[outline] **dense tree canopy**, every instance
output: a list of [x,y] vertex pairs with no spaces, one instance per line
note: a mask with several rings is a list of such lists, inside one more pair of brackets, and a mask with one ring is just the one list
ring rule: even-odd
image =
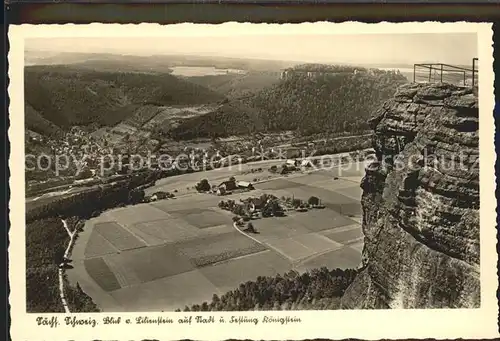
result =
[[207,179],[202,179],[200,182],[195,185],[196,190],[199,192],[205,192],[210,190],[211,188],[211,187]]
[[[60,219],[54,218],[36,220],[26,225],[26,289],[27,311],[40,313],[47,312],[64,312],[63,306],[59,294],[59,279],[58,275],[59,267],[69,240],[69,236]],[[80,312],[93,312],[99,311],[90,298],[83,292],[79,286],[75,287],[70,286],[65,277],[65,291],[71,311]]]
[[25,99],[30,108],[27,125],[33,125],[32,120],[37,119],[40,123],[40,116],[51,123],[43,125],[49,134],[55,130],[50,124],[60,127],[68,128],[72,125],[83,125],[93,123],[105,125],[113,125],[129,117],[134,112],[128,109],[131,105],[134,109],[136,104],[162,106],[167,105],[212,103],[222,100],[223,96],[204,87],[196,85],[168,74],[154,74],[131,72],[96,71],[75,66],[59,65],[51,66],[30,66],[25,68]]
[[248,134],[261,129],[261,127],[256,110],[238,101],[232,101],[222,105],[215,110],[209,113],[187,119],[167,132],[167,135],[176,140],[187,140],[197,138],[213,138],[226,137],[232,135]]
[[273,277],[259,276],[256,280],[243,283],[237,288],[219,297],[215,294],[210,303],[205,302],[184,308],[184,311],[234,311],[267,310],[312,309],[326,308],[331,309],[338,308],[338,300],[352,282],[357,274],[356,270],[328,269],[325,267],[300,274],[294,271]]
[[290,77],[277,84],[258,93],[253,100],[253,105],[259,109],[264,126],[269,130],[277,131],[286,130],[297,130],[305,134],[311,134],[326,131],[362,131],[367,129],[366,121],[381,104],[395,93],[397,87],[406,81],[404,76],[388,73],[373,74],[365,73],[341,73],[333,75],[326,73],[309,77],[305,72],[296,72]]

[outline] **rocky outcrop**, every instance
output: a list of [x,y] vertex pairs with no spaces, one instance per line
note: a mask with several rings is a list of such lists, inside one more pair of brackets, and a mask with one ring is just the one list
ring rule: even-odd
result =
[[373,144],[376,151],[376,160],[367,167],[362,183],[363,228],[365,239],[362,270],[342,299],[342,308],[457,308],[480,307],[479,256],[479,177],[478,110],[477,97],[471,89],[445,84],[408,84],[399,88],[394,98],[386,102],[370,123],[374,131]]

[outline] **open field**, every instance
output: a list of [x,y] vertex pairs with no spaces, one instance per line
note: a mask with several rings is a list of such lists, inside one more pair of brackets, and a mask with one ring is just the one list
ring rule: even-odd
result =
[[200,269],[201,273],[220,290],[224,292],[235,289],[240,284],[247,281],[254,280],[259,276],[272,276],[285,273],[292,269],[291,263],[285,258],[276,252],[271,250],[267,250],[262,252],[257,253],[231,260]]
[[174,212],[173,215],[178,218],[184,219],[187,223],[198,228],[198,229],[202,229],[215,226],[220,225],[227,223],[227,217],[221,213],[212,210],[206,209],[201,209],[193,208],[193,209],[178,211]]
[[103,258],[97,257],[99,258],[91,258],[84,261],[85,268],[87,272],[90,276],[103,290],[107,291],[111,291],[119,289],[121,287],[115,275],[111,270]]
[[114,291],[111,295],[115,300],[123,305],[125,311],[136,312],[141,311],[171,311],[198,302],[209,301],[214,293],[219,295],[224,294],[213,284],[198,270],[194,270],[173,276],[164,278],[137,286],[131,286]]
[[334,231],[336,230],[326,232],[322,234],[334,241],[345,244],[357,241],[364,236],[360,228],[356,225],[352,225],[352,228],[341,231]]
[[114,262],[120,264],[129,272],[135,274],[141,283],[145,283],[151,281],[161,278],[175,275],[195,269],[187,256],[179,253],[174,244],[164,244],[164,245],[140,249],[134,250],[116,255],[108,256],[105,258],[114,258]]
[[176,244],[177,247],[181,254],[185,255],[195,266],[199,267],[246,255],[266,250],[263,246],[235,231],[232,232],[208,237],[203,237],[183,242]]
[[108,212],[108,218],[119,223],[120,225],[131,226],[141,222],[145,222],[159,220],[169,218],[169,215],[153,206],[148,204],[140,204],[134,206],[123,208],[116,209]]
[[181,241],[186,239],[195,238],[197,235],[197,229],[181,219],[167,219],[163,220],[158,220],[136,224],[131,230],[135,231],[135,233],[142,236],[144,240],[147,240],[150,245],[162,244],[170,242]]
[[130,249],[134,249],[139,248],[145,246],[145,243],[144,243],[131,233],[126,230],[121,226],[114,222],[109,222],[107,223],[100,223],[95,225],[95,230],[109,242],[118,250],[123,251]]
[[324,253],[316,257],[308,259],[297,267],[297,271],[304,271],[322,267],[333,268],[356,268],[360,265],[361,261],[361,252],[353,248],[349,247],[344,247],[339,249]]
[[266,244],[288,259],[292,262],[296,262],[301,260],[327,251],[341,248],[343,245],[330,240],[325,237],[315,233],[309,233],[287,238],[277,238],[272,240],[268,240]]
[[103,256],[103,255],[116,253],[118,250],[107,240],[99,233],[95,229],[91,234],[85,248],[85,256],[89,258]]
[[[219,295],[236,288],[240,284],[258,277],[282,274],[292,269],[304,271],[323,266],[331,268],[355,268],[361,263],[362,235],[359,219],[361,215],[359,183],[351,179],[362,176],[349,171],[346,178],[338,177],[338,171],[319,171],[308,174],[295,174],[258,183],[254,191],[221,197],[180,190],[188,184],[193,184],[206,177],[211,184],[217,184],[233,176],[240,180],[245,180],[241,170],[219,169],[202,173],[194,173],[160,180],[146,192],[178,189],[177,198],[110,210],[88,221],[76,243],[73,253],[73,268],[67,271],[70,282],[77,282],[93,298],[103,311],[166,311],[209,300],[215,292]],[[263,193],[293,197],[306,200],[311,196],[319,197],[326,208],[301,212],[289,211],[285,217],[260,218],[251,221],[259,234],[248,235],[236,230],[232,223],[232,214],[217,207],[218,201],[230,199],[237,200]],[[269,168],[269,164],[261,162],[261,168]]]

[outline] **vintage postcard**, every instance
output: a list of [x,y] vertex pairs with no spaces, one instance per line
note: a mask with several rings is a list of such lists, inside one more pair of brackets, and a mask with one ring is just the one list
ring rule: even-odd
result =
[[276,339],[485,338],[498,336],[496,225],[495,200],[492,44],[491,24],[478,23],[315,23],[282,25],[230,23],[218,25],[181,24],[177,25],[25,25],[9,27],[10,163],[10,297],[13,340],[107,340],[171,340]]

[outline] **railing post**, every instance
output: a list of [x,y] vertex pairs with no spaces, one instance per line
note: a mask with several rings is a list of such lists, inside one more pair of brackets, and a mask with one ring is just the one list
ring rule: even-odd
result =
[[473,58],[472,65],[473,63],[472,68],[472,87],[476,86],[475,85],[475,81],[476,67],[476,60],[477,62],[478,58]]
[[416,64],[414,64],[413,77],[413,81],[415,84],[416,80]]
[[441,63],[441,70],[440,79],[440,83],[443,83],[443,66]]
[[431,82],[432,70],[432,64],[430,64],[429,69],[429,81],[428,79],[429,83]]

